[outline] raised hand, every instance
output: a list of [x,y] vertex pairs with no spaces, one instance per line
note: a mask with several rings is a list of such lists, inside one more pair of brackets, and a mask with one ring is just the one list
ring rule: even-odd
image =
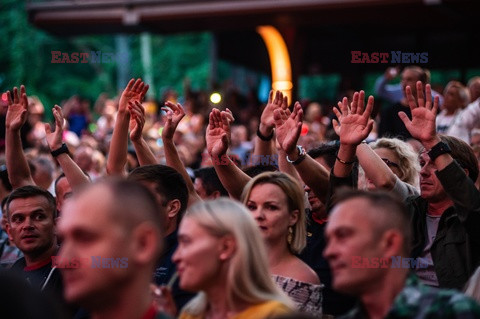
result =
[[146,85],[140,78],[136,80],[131,79],[127,85],[120,98],[118,112],[127,112],[128,102],[136,100],[137,101],[142,102],[148,90],[149,86],[150,85]]
[[173,139],[174,134],[178,125],[185,115],[185,112],[183,108],[179,103],[175,104],[169,101],[164,104],[168,107],[162,107],[162,110],[166,111],[166,116],[167,120],[164,127],[162,131],[162,138],[167,139]]
[[275,127],[274,114],[275,109],[281,109],[286,110],[288,105],[287,96],[283,96],[283,94],[280,90],[275,92],[271,89],[269,96],[267,104],[264,109],[261,116],[260,122],[261,122],[260,126],[261,133],[267,135],[271,134],[272,129]]
[[17,87],[14,87],[13,92],[13,101],[12,99],[11,92],[7,91],[8,106],[5,123],[7,129],[14,131],[19,131],[25,123],[27,118],[28,106],[28,101],[24,85],[21,85],[20,89],[20,93],[19,95]]
[[54,116],[55,122],[55,129],[53,132],[49,123],[45,123],[46,140],[49,147],[51,151],[56,150],[62,146],[63,136],[63,132],[64,118],[61,106],[56,105],[52,108],[52,112]]
[[228,118],[226,114],[222,117],[222,113],[218,109],[214,108],[211,112],[209,116],[209,123],[207,127],[206,136],[207,152],[213,157],[218,159],[227,152],[229,144],[228,136],[230,128],[230,123]]
[[133,142],[138,141],[142,138],[142,134],[145,122],[145,109],[139,101],[135,100],[133,101],[129,101],[128,105],[128,109],[130,113],[130,120],[129,124],[130,138]]
[[276,129],[276,137],[278,142],[283,150],[288,154],[292,153],[294,151],[301,132],[303,116],[303,112],[300,103],[296,102],[292,113],[287,109],[279,109],[277,108],[274,112],[274,122]]
[[364,102],[365,94],[363,90],[359,93],[355,91],[350,109],[348,106],[348,101],[346,97],[344,97],[342,102],[338,102],[339,109],[333,107],[333,110],[338,119],[338,121],[334,119],[333,124],[335,131],[340,138],[340,143],[350,145],[357,145],[367,138],[373,127],[373,120],[369,118],[373,108],[374,100],[373,96],[369,96],[366,108],[364,110]]
[[435,97],[432,105],[431,88],[429,84],[426,85],[425,90],[425,95],[424,95],[422,82],[418,81],[416,84],[417,96],[416,101],[409,86],[406,87],[406,93],[407,99],[412,115],[412,119],[411,121],[404,112],[399,112],[398,114],[413,138],[420,140],[423,144],[433,142],[436,138],[436,129],[435,122],[438,109],[438,97]]

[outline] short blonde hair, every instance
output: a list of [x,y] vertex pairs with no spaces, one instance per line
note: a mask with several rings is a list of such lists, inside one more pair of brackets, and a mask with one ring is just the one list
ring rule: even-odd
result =
[[[252,189],[256,186],[262,184],[274,184],[281,188],[287,198],[288,208],[290,213],[295,210],[299,210],[298,219],[296,223],[293,227],[293,237],[289,247],[290,251],[295,254],[299,254],[306,246],[306,217],[304,205],[304,193],[299,184],[294,179],[294,178],[287,174],[279,172],[266,172],[258,175],[249,181],[242,192],[241,201],[246,204],[251,194]],[[287,233],[285,237],[287,239]]]
[[[288,298],[275,284],[271,278],[268,265],[267,254],[258,226],[248,210],[242,204],[227,198],[218,198],[220,199],[198,202],[187,209],[184,219],[192,219],[212,235],[218,237],[229,235],[233,236],[236,243],[236,251],[231,260],[227,276],[227,299],[230,306],[234,308],[234,303],[238,302],[250,304],[256,304],[270,300],[275,300],[283,303],[288,306],[293,306]],[[200,293],[181,310],[193,315],[199,315],[205,312],[208,301],[204,293]]]
[[419,189],[419,178],[420,166],[418,160],[418,156],[413,149],[409,144],[399,139],[395,138],[381,138],[369,144],[372,149],[383,148],[389,149],[394,152],[399,159],[399,169],[401,173],[400,180],[413,186]]

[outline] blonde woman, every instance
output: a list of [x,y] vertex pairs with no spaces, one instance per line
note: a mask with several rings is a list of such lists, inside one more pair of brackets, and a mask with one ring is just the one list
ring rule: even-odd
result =
[[223,198],[219,200],[199,202],[190,207],[187,211],[180,225],[178,235],[179,246],[173,256],[173,260],[176,264],[180,279],[180,285],[182,289],[200,292],[182,309],[179,319],[220,318],[225,319],[231,318],[240,319],[262,319],[290,312],[291,301],[277,288],[270,277],[266,253],[258,227],[248,211],[241,204],[229,199]]
[[418,159],[418,155],[408,143],[396,138],[381,138],[367,145],[363,143],[357,147],[357,155],[360,164],[365,171],[368,183],[367,184],[367,189],[381,188],[392,191],[404,198],[414,195],[419,195],[419,177],[420,167]]
[[296,181],[287,174],[278,172],[267,172],[258,175],[248,182],[242,194],[242,201],[251,212],[258,224],[267,247],[270,270],[278,286],[282,288],[296,304],[299,311],[321,316],[322,310],[322,287],[319,278],[313,270],[296,256],[306,247],[306,219],[304,207],[304,193]]

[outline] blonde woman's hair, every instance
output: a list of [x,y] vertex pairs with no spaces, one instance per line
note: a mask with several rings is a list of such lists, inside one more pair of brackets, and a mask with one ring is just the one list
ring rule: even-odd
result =
[[[184,218],[193,220],[214,237],[233,236],[236,244],[236,249],[227,272],[227,300],[230,307],[235,310],[235,303],[256,304],[271,300],[275,300],[283,303],[288,306],[292,307],[292,303],[288,298],[275,284],[271,278],[268,265],[266,249],[257,224],[249,212],[242,204],[227,198],[218,198],[220,199],[198,202],[188,208]],[[200,315],[205,312],[208,302],[206,294],[202,292],[186,304],[182,311],[193,315]]]
[[418,160],[418,156],[413,149],[409,144],[399,139],[395,138],[381,138],[369,144],[372,149],[385,148],[390,150],[394,152],[399,159],[399,169],[401,173],[400,180],[413,186],[419,189],[419,176],[420,166]]
[[[287,199],[289,213],[298,210],[298,219],[296,223],[293,227],[293,237],[289,247],[290,251],[295,254],[299,254],[306,246],[306,218],[304,204],[304,193],[300,186],[290,175],[279,172],[266,172],[258,175],[249,181],[242,192],[241,200],[245,205],[248,202],[253,188],[258,185],[265,184],[271,184],[276,185],[281,188]],[[285,241],[287,241],[288,232],[285,235]]]

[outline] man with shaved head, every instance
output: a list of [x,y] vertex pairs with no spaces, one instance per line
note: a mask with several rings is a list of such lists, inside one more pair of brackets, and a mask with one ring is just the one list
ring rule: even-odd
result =
[[74,266],[70,268],[62,267],[65,285],[64,294],[66,300],[80,305],[91,313],[92,318],[165,318],[164,314],[158,312],[153,304],[150,288],[151,276],[160,253],[163,233],[155,199],[147,189],[134,182],[114,179],[93,183],[74,195],[70,201],[65,204],[62,217],[58,225],[58,231],[63,240],[58,260],[59,264]]
[[333,273],[333,288],[340,292],[351,294],[359,298],[361,305],[341,318],[477,318],[480,314],[480,306],[472,300],[453,290],[441,290],[432,288],[422,284],[415,275],[409,273],[415,266],[417,259],[409,258],[412,233],[409,214],[403,204],[391,194],[383,192],[349,191],[339,195],[337,204],[331,212],[325,233],[328,243],[323,253],[329,262]]

